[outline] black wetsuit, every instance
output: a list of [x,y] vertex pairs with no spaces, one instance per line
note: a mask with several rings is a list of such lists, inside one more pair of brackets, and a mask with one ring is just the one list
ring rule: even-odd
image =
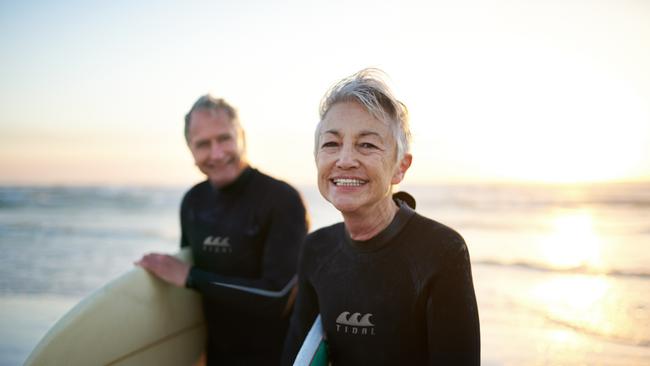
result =
[[282,344],[288,325],[288,314],[283,314],[290,291],[294,285],[299,249],[307,232],[305,208],[297,191],[287,184],[267,176],[252,168],[247,168],[231,185],[218,189],[206,181],[195,186],[185,195],[181,207],[182,247],[191,246],[195,264],[190,271],[186,285],[199,291],[202,295],[208,331],[207,358],[208,364],[231,365],[271,365],[279,363],[282,350]]
[[308,236],[302,251],[299,267],[299,292],[283,354],[283,365],[291,365],[315,317],[320,313],[329,344],[330,360],[337,365],[480,365],[480,341],[478,312],[472,279],[469,255],[463,238],[452,229],[419,215],[402,203],[399,210],[389,226],[371,240],[360,242],[352,240],[342,223],[321,229]]

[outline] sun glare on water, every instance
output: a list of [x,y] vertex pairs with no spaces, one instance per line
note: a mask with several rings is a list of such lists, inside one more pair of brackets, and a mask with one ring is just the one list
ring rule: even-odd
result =
[[553,219],[550,232],[546,235],[540,238],[538,242],[538,249],[540,253],[540,260],[545,265],[555,269],[565,269],[582,268],[590,270],[595,270],[602,267],[601,248],[601,241],[594,228],[593,216],[587,211],[576,211],[574,212],[558,214]]
[[548,231],[539,237],[536,241],[535,255],[539,265],[549,269],[550,273],[538,282],[529,284],[522,299],[530,309],[542,315],[545,320],[554,325],[549,328],[558,330],[548,333],[548,342],[567,345],[586,340],[580,334],[629,345],[648,344],[647,317],[644,311],[643,296],[629,295],[633,293],[644,293],[647,288],[643,281],[635,278],[622,282],[607,273],[611,269],[605,254],[606,238],[601,236],[594,213],[587,209],[572,209],[554,213],[550,217]]

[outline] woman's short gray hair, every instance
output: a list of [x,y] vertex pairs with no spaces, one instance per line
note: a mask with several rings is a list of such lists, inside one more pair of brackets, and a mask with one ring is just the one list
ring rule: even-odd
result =
[[190,141],[189,130],[190,128],[191,116],[194,111],[201,110],[216,111],[223,110],[228,116],[238,132],[244,134],[239,120],[237,110],[222,98],[216,98],[207,93],[199,98],[193,105],[189,112],[185,115],[184,136],[189,146]]
[[340,81],[329,89],[321,101],[320,108],[320,121],[316,129],[315,144],[315,155],[318,150],[318,143],[322,122],[330,108],[336,103],[354,101],[360,104],[374,117],[388,125],[396,142],[397,148],[396,158],[399,162],[410,149],[411,135],[409,125],[408,109],[403,103],[396,99],[384,79],[386,75],[383,71],[373,68],[366,68]]

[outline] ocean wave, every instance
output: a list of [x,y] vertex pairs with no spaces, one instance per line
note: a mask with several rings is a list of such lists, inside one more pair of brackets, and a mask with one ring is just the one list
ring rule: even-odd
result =
[[413,195],[420,206],[430,206],[434,207],[449,206],[477,209],[501,209],[520,208],[531,209],[551,207],[570,208],[589,206],[599,206],[617,208],[637,208],[644,209],[650,207],[650,183],[631,183],[580,185],[542,185],[508,184],[495,184],[419,185],[406,186],[401,188]]
[[[419,207],[452,208],[479,210],[521,209],[542,209],[550,207],[569,208],[592,206],[619,208],[645,209],[650,208],[650,183],[600,184],[575,186],[567,185],[488,184],[454,184],[406,185],[400,188],[414,195]],[[114,207],[130,209],[168,205],[178,206],[183,193],[188,187],[89,186],[0,186],[0,209],[31,207],[45,208],[76,207]],[[314,193],[320,198],[314,185],[299,187],[306,194]]]
[[51,224],[39,222],[0,223],[0,232],[5,236],[4,241],[13,236],[19,237],[32,236],[47,237],[50,241],[58,239],[60,240],[80,238],[110,238],[118,240],[123,239],[141,240],[144,239],[156,239],[169,240],[171,231],[163,228],[149,228],[140,226],[122,227],[115,225],[108,227],[94,226],[86,224],[85,226],[79,225]]
[[122,187],[69,187],[65,186],[37,187],[23,186],[19,187],[5,186],[0,186],[0,209],[14,209],[31,208],[50,209],[73,208],[108,208],[134,210],[171,206],[178,207],[184,190],[173,188]]
[[562,268],[554,267],[540,263],[519,261],[509,262],[490,259],[472,261],[473,265],[495,266],[509,268],[518,268],[527,270],[553,273],[572,274],[601,275],[619,277],[629,277],[646,279],[650,279],[650,271],[619,269],[610,269],[606,270],[585,266],[568,267]]

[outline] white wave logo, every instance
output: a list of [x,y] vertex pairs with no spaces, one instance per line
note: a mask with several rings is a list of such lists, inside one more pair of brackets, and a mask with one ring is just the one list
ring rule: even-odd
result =
[[369,320],[373,315],[369,313],[362,316],[361,318],[361,313],[355,313],[350,316],[350,312],[344,311],[338,317],[336,321],[338,324],[356,326],[375,326]]
[[222,238],[217,236],[213,238],[211,235],[205,238],[203,245],[203,251],[209,251],[217,253],[228,253],[232,252],[232,248],[228,237],[224,237]]
[[375,335],[374,324],[369,321],[373,314],[369,313],[363,315],[360,313],[351,313],[347,311],[344,311],[337,317],[336,322],[337,332],[340,332],[357,335]]

